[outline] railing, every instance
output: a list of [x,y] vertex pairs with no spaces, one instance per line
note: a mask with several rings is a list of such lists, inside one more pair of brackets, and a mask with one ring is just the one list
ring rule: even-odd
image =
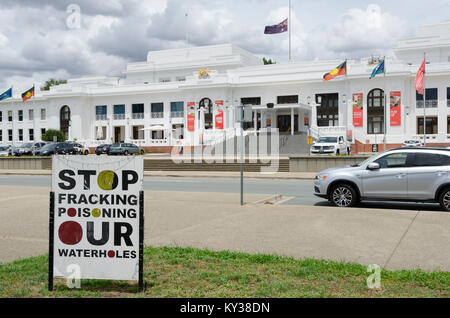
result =
[[125,114],[114,114],[114,120],[124,120],[125,118]]
[[137,139],[133,140],[134,139],[130,140],[131,143],[138,146],[143,146],[147,143],[146,142],[144,139]]
[[164,118],[164,113],[162,112],[152,112],[151,114],[151,118],[153,119],[157,119]]
[[97,114],[96,116],[96,120],[98,121],[103,120],[107,120],[107,116],[106,114],[102,115],[104,114]]
[[184,111],[174,111],[176,112],[171,112],[171,117],[174,118],[183,118],[184,116]]
[[144,113],[133,113],[132,116],[133,119],[144,119]]
[[[427,100],[425,104],[427,106],[424,108],[437,108],[438,106],[438,100]],[[416,108],[423,108],[423,100],[421,101],[416,101]]]

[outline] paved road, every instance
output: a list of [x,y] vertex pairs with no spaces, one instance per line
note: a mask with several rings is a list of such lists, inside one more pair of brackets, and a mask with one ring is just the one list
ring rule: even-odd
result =
[[[246,194],[262,194],[275,195],[279,194],[293,198],[281,204],[286,205],[327,206],[331,205],[327,201],[316,197],[312,195],[313,180],[292,180],[270,179],[251,179],[249,178],[245,180],[244,188]],[[237,178],[179,178],[145,177],[144,182],[144,189],[152,191],[200,192],[239,193],[240,189],[240,180]],[[364,202],[359,207],[368,208],[407,210],[427,211],[440,211],[439,205],[434,204],[387,202]],[[0,176],[0,186],[18,186],[41,187],[50,187],[50,176],[21,176],[10,175],[6,176]]]

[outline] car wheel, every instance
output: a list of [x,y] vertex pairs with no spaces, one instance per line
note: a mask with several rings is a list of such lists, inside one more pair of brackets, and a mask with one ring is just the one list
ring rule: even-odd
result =
[[340,155],[340,151],[338,150],[336,150],[336,156]]
[[444,211],[450,211],[450,187],[446,187],[445,189],[441,191],[439,198],[439,202],[441,206]]
[[332,188],[330,192],[329,199],[334,206],[341,207],[351,207],[355,205],[358,201],[357,194],[354,188],[351,186],[347,184],[337,184]]
[[347,155],[350,155],[350,148],[347,148]]
[[128,156],[128,151],[125,151],[124,154],[126,156]]

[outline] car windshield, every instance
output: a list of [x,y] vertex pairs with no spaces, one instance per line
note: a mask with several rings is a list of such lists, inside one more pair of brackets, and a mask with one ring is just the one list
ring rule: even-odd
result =
[[114,143],[114,145],[113,143],[111,147],[120,147],[121,144],[119,143]]
[[58,145],[56,144],[49,144],[45,145],[45,146],[40,149],[42,150],[49,150],[53,149]]
[[336,143],[337,141],[337,137],[319,137],[316,142],[317,143]]
[[0,147],[0,151],[4,151],[8,149],[7,147]]
[[33,146],[33,144],[31,143],[28,143],[24,144],[20,147],[25,148],[29,148]]

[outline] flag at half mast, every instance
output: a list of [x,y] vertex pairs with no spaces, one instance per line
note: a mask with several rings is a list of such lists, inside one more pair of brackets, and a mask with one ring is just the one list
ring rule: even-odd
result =
[[338,76],[346,75],[346,62],[348,61],[345,61],[345,62],[336,67],[335,69],[328,73],[324,74],[323,79],[325,81],[331,80],[332,79]]
[[35,87],[33,86],[32,88],[22,94],[22,98],[23,102],[24,102],[34,96],[35,96]]
[[286,32],[288,31],[288,19],[285,19],[284,21],[278,24],[270,26],[266,26],[265,29],[264,34],[276,34]]

